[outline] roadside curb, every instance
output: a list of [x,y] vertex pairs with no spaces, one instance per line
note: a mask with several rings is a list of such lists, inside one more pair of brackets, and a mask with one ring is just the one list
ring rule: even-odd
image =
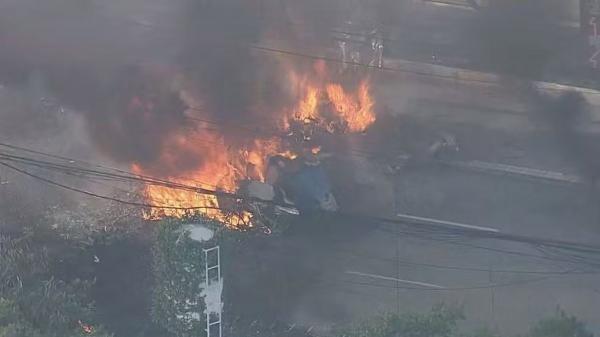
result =
[[600,122],[600,90],[564,84],[541,81],[528,81],[524,79],[471,70],[435,64],[411,61],[402,59],[384,59],[385,66],[394,69],[419,76],[428,76],[448,81],[452,81],[466,85],[497,87],[507,86],[511,82],[516,88],[521,84],[525,85],[531,84],[539,91],[551,95],[559,95],[566,92],[575,92],[580,93],[585,100],[592,106],[591,113],[591,122],[595,125]]

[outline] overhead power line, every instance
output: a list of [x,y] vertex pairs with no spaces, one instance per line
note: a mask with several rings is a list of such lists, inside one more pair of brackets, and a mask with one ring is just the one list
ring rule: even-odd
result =
[[[180,207],[165,205],[161,205],[129,201],[88,191],[83,189],[70,186],[55,181],[29,172],[18,168],[12,165],[0,162],[0,164],[32,178],[34,178],[51,185],[75,192],[84,194],[92,197],[115,202],[131,206],[160,209],[192,210],[209,209],[217,209],[227,211],[231,211],[216,206],[212,207],[208,206],[190,207]],[[453,269],[473,271],[484,271],[489,272],[489,269],[466,268],[450,266],[444,266],[420,263],[414,263],[406,261],[396,261],[401,264],[410,264],[443,269]],[[504,270],[498,270],[498,272],[521,274],[534,274],[557,275],[564,274],[564,271],[526,271]],[[416,232],[403,232],[395,231],[399,234],[409,235],[414,235]],[[590,274],[594,272],[582,271],[581,272],[577,272],[577,274]],[[431,231],[428,240],[437,240],[431,236]],[[351,252],[350,255],[365,257]],[[369,258],[376,258],[374,257],[366,257]],[[559,259],[555,258],[553,261]]]
[[497,81],[493,81],[470,78],[461,78],[454,76],[442,75],[429,72],[420,71],[409,69],[397,68],[372,65],[358,62],[346,61],[335,58],[315,55],[297,51],[281,49],[253,44],[239,44],[242,46],[263,52],[272,53],[294,57],[316,60],[320,60],[332,63],[361,67],[374,70],[412,74],[416,75],[461,82],[473,82],[487,84],[497,84]]
[[[12,165],[0,161],[1,165],[30,177],[61,188],[93,197],[128,205],[149,208],[171,209],[182,210],[207,209],[222,209],[218,207],[203,206],[199,207],[181,207],[134,202],[98,194],[81,189],[72,187],[40,176],[18,168]],[[422,286],[427,285],[426,287],[413,287],[389,286],[373,283],[366,282],[342,281],[346,283],[356,285],[394,289],[421,290],[458,291],[484,289],[506,287],[542,281],[550,278],[552,276],[545,276],[536,278],[509,282],[474,286],[456,287],[446,287],[413,281],[403,281],[403,283],[409,283]],[[580,274],[582,273],[575,270],[568,270],[560,272],[529,272],[547,275],[559,275]],[[466,270],[466,268],[462,268],[449,266],[443,266],[427,264],[420,264],[418,265],[431,266],[446,269],[461,269]],[[355,274],[360,276],[368,275],[356,272]],[[476,270],[473,267],[467,270]],[[514,271],[504,271],[507,272],[516,272]],[[591,271],[586,274],[592,274]],[[390,280],[393,278],[385,278]]]
[[387,262],[407,266],[414,266],[434,269],[453,270],[457,270],[470,272],[474,272],[510,274],[522,274],[555,275],[564,275],[565,273],[585,275],[588,274],[596,274],[600,272],[596,271],[554,270],[530,270],[508,269],[495,269],[475,267],[448,265],[437,264],[405,260],[399,259],[365,255],[351,250],[344,250],[339,252],[341,253],[359,258],[369,259]]
[[[425,77],[442,79],[468,83],[468,82],[493,84],[497,84],[497,81],[493,81],[470,78],[460,78],[453,76],[442,75],[424,71],[418,71],[411,69],[372,66],[368,64],[352,62],[346,62],[337,59],[308,54],[303,52],[273,48],[268,46],[255,45],[244,43],[229,43],[228,46],[236,46],[258,50],[264,52],[269,52],[283,55],[313,59],[320,59],[325,61],[345,64],[363,67],[377,70],[412,74]],[[352,36],[356,36],[367,39],[373,35],[363,33],[346,31],[334,28],[325,30],[328,32],[343,35]],[[160,28],[160,26],[136,20],[125,18],[118,21],[146,28]],[[285,22],[289,26],[300,26],[313,27],[310,24],[298,22]],[[547,91],[565,91],[565,88],[545,86],[542,90]],[[596,90],[587,88],[581,88],[587,90],[586,94],[591,95],[600,95]],[[384,42],[395,42],[402,43],[404,42],[387,37],[381,37]],[[217,44],[213,43],[207,43],[207,45],[218,46],[225,46],[222,41]],[[164,31],[158,31],[171,37],[175,35]],[[529,79],[515,78],[520,80],[531,81]],[[107,20],[116,21],[111,18],[107,18]]]
[[[592,268],[596,268],[600,267],[600,261],[591,258],[575,261],[567,253],[556,253],[552,256],[545,253],[542,255],[533,254],[526,252],[505,249],[492,247],[454,240],[450,240],[436,237],[426,233],[413,233],[405,231],[398,233],[395,229],[382,227],[379,227],[375,230],[384,232],[393,235],[409,235],[420,240],[433,241],[445,244],[492,252],[500,254],[526,258],[542,260],[543,261],[582,264]],[[534,248],[539,249],[539,245],[533,245]]]
[[[41,155],[52,158],[59,159],[67,164],[57,163],[37,160],[33,158],[29,158],[0,152],[0,156],[8,159],[27,162],[31,165],[43,167],[51,166],[60,170],[72,171],[74,170],[79,172],[90,173],[100,177],[108,177],[114,180],[119,178],[124,181],[140,181],[146,183],[159,185],[166,184],[172,187],[177,186],[181,188],[190,188],[189,186],[141,174],[133,173],[129,171],[105,166],[77,159],[69,158],[37,151],[5,143],[0,143],[0,146],[7,147],[14,150],[28,152]],[[77,166],[73,166],[77,164],[84,164],[87,166],[116,172],[116,174]],[[211,185],[191,179],[188,181],[197,183],[201,186],[209,186]],[[194,190],[199,190],[199,187],[194,187]]]
[[[600,247],[592,245],[574,242],[538,238],[518,235],[472,230],[465,228],[448,228],[443,226],[431,225],[427,226],[404,219],[396,219],[370,215],[362,215],[343,212],[330,214],[345,219],[367,223],[375,223],[392,224],[398,226],[403,226],[410,229],[409,234],[418,235],[446,234],[483,239],[491,239],[522,243],[537,246],[541,246],[568,251],[586,254],[600,254]],[[52,185],[91,196],[108,200],[115,199],[107,196],[99,196],[95,193],[72,187],[29,172],[7,163],[12,161],[18,164],[41,166],[46,165],[47,169],[72,172],[79,172],[109,179],[113,178],[119,180],[123,179],[170,188],[186,190],[201,194],[206,194],[231,198],[243,201],[279,205],[274,202],[251,198],[234,193],[208,189],[169,181],[151,177],[142,177],[131,174],[112,173],[66,165],[58,165],[52,162],[47,162],[21,156],[16,156],[0,152],[0,160],[5,167]],[[161,205],[152,205],[141,203],[127,202],[131,205],[145,207],[180,209],[201,209],[205,207],[181,207]],[[588,261],[596,265],[594,260]],[[586,259],[580,255],[579,259]],[[118,202],[123,200],[111,200]]]
[[[135,202],[124,200],[87,191],[79,188],[75,188],[40,176],[15,167],[12,165],[4,163],[0,163],[4,166],[31,177],[52,185],[66,189],[75,192],[81,193],[89,196],[133,206],[148,208],[165,209],[191,210],[208,209],[222,209],[218,207],[182,207]],[[382,221],[378,218],[374,218],[364,217],[364,221],[370,221],[365,223],[371,223],[374,221]],[[341,213],[337,216],[352,218],[356,221],[356,215],[346,214]],[[430,235],[435,233],[432,231],[426,239],[437,241],[435,238]],[[556,258],[547,258],[548,260],[555,261],[564,261],[564,259]],[[241,200],[245,197],[233,194],[227,194],[230,196],[234,196],[240,200]],[[415,235],[415,232],[398,232],[407,235]],[[583,263],[590,267],[590,264],[585,261],[578,261],[578,263]],[[178,186],[174,186],[171,188],[182,188]],[[254,201],[261,202],[259,199]],[[218,191],[214,191],[215,195]],[[574,261],[566,261],[572,263]],[[556,274],[562,273],[561,271]]]
[[[363,63],[347,61],[329,57],[320,56],[298,51],[280,49],[261,45],[239,43],[236,45],[264,52],[277,53],[275,54],[305,58],[315,60],[322,60],[328,62],[362,67],[374,70],[412,74],[425,77],[449,80],[456,82],[490,84],[498,84],[498,81],[492,80],[476,79],[471,77],[465,78],[461,78],[456,76],[442,75],[431,72],[421,71],[410,69],[387,67],[380,67]],[[328,32],[342,35],[355,36],[366,39],[373,36],[370,34],[352,32],[336,29],[327,29]],[[565,88],[544,86],[543,91],[565,91]],[[581,88],[587,90],[586,94],[596,95],[600,95],[600,92],[593,89],[585,88]],[[311,26],[309,24],[288,22],[288,26]],[[401,41],[385,37],[380,38],[385,42],[396,42],[400,43]],[[533,81],[530,79],[512,77],[516,79],[526,81]],[[467,68],[463,71],[469,71]]]
[[182,210],[219,209],[219,207],[208,206],[188,207],[182,207],[163,205],[157,205],[146,203],[134,202],[98,194],[63,184],[40,176],[18,168],[12,165],[0,161],[0,165],[4,166],[10,169],[30,177],[54,186],[62,188],[70,191],[79,193],[96,198],[116,202],[127,205],[149,208]]

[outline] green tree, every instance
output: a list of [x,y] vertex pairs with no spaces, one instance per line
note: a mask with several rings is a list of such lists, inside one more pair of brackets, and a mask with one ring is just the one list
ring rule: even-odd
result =
[[153,321],[177,337],[193,337],[205,335],[205,319],[204,314],[205,306],[201,291],[202,285],[205,281],[204,244],[190,239],[189,232],[184,229],[180,220],[164,220],[159,228],[154,249],[154,272],[155,280],[152,310]]
[[423,314],[412,313],[402,314],[389,314],[377,317],[371,320],[352,327],[340,330],[335,334],[339,337],[448,337],[453,336],[456,332],[458,322],[465,319],[462,307],[450,306],[441,304],[432,308],[430,312]]
[[577,319],[575,316],[569,315],[563,310],[559,308],[557,308],[555,315],[551,317],[540,320],[537,324],[536,323],[525,337],[593,337],[593,333],[588,331],[585,324]]
[[459,336],[464,337],[499,337],[501,336],[494,331],[487,327],[482,328],[478,329],[471,333],[462,334]]
[[[0,236],[0,337],[62,337],[81,336],[84,332],[82,327],[93,321],[93,308],[92,303],[87,294],[92,283],[75,278],[70,280],[62,280],[55,277],[50,267],[53,263],[46,246],[34,232],[30,232],[18,238]],[[96,327],[84,335],[101,336],[108,336],[100,328]]]

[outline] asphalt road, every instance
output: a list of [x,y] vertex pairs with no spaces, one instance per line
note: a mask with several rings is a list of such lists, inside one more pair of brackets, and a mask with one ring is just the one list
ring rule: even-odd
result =
[[[597,275],[574,274],[569,264],[548,260],[540,251],[520,245],[478,240],[458,240],[454,237],[414,238],[392,229],[357,221],[335,222],[325,219],[312,219],[298,232],[251,247],[239,261],[229,262],[239,267],[240,279],[234,290],[246,295],[242,310],[263,312],[267,315],[322,331],[332,326],[366,318],[384,311],[421,311],[440,301],[465,304],[468,327],[475,328],[486,325],[508,334],[523,332],[533,321],[553,312],[558,305],[587,322],[598,331],[600,327],[597,308],[600,298]],[[362,158],[345,158],[339,173],[348,175],[357,184],[337,186],[340,199],[350,199],[353,210],[390,216],[399,212],[496,228],[505,232],[598,243],[600,234],[596,200],[587,188],[548,184],[433,166],[402,170],[395,176],[386,175],[380,161]],[[560,146],[545,121],[532,112],[536,109],[517,88],[477,86],[413,75],[396,73],[376,76],[374,90],[379,110],[398,117],[399,128],[375,144],[365,145],[360,138],[347,146],[371,151],[380,147],[389,153],[389,148],[416,152],[443,131],[455,134],[461,146],[460,159],[476,159],[567,172],[577,172],[579,165]],[[102,6],[102,15],[85,16],[86,8],[71,8],[76,13],[29,11],[36,3],[19,11],[4,11],[3,22],[15,35],[0,37],[33,65],[47,62],[93,64],[98,67],[140,61],[168,62],[175,58],[171,46],[180,44],[168,28],[156,25],[160,22],[168,26],[182,16],[180,12],[169,14],[163,2],[142,6],[138,0]],[[390,278],[430,284],[426,286],[390,280]],[[512,251],[502,253],[488,248]],[[522,272],[541,271],[551,274]]]
[[[363,319],[382,312],[426,310],[439,301],[464,304],[468,318],[465,324],[467,328],[491,327],[507,334],[523,332],[536,320],[553,313],[558,306],[587,322],[598,331],[600,324],[596,309],[600,299],[598,284],[600,276],[581,272],[580,268],[531,247],[513,243],[449,237],[414,238],[393,227],[380,228],[374,224],[352,222],[330,229],[322,223],[322,229],[285,247],[294,258],[293,263],[306,277],[305,287],[287,309],[290,321],[327,330],[331,325]],[[362,183],[353,189],[342,186],[341,199],[351,200],[351,210],[392,216],[397,212],[494,228],[503,232],[597,244],[600,240],[600,223],[597,210],[598,198],[586,185],[556,184],[476,172],[436,165],[425,165],[401,170],[395,175],[387,175],[380,161],[355,157],[351,160],[344,159],[344,165],[353,165],[355,178]],[[378,92],[378,104],[386,104],[404,126],[398,128],[396,138],[386,135],[387,143],[405,141],[395,148],[418,149],[439,132],[448,132],[456,135],[463,149],[456,155],[459,160],[475,159],[566,172],[578,172],[578,165],[563,149],[550,128],[533,111],[527,100],[514,95],[510,89],[463,86],[400,76],[394,79],[388,78]],[[350,146],[373,149],[373,145],[361,145],[359,140]],[[425,286],[393,280],[398,279],[429,284]]]

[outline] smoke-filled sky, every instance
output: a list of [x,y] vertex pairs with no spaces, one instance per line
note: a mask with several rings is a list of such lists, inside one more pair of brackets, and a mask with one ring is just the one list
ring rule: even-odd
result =
[[[282,81],[276,57],[251,51],[242,46],[249,43],[265,43],[266,37],[274,36],[292,49],[310,52],[310,43],[298,39],[300,35],[328,41],[327,32],[351,21],[367,26],[376,26],[393,35],[394,27],[402,27],[410,16],[406,1],[376,0],[307,0],[303,1],[255,0],[150,0],[103,1],[83,0],[12,1],[4,0],[0,5],[0,82],[12,87],[27,87],[35,77],[43,90],[84,117],[88,136],[101,152],[124,164],[134,162],[152,164],[158,159],[156,150],[170,134],[189,126],[189,120],[184,118],[185,104],[179,100],[175,83],[183,73],[185,84],[194,91],[202,102],[203,113],[213,119],[242,124],[258,119],[264,120],[274,110],[289,103]],[[537,0],[532,0],[520,7],[514,1],[484,12],[472,20],[455,23],[461,26],[483,64],[487,63],[500,72],[537,74],[542,73],[549,58],[547,51],[553,43],[549,20],[553,8]],[[4,112],[4,123],[29,128],[38,122],[28,117],[29,123],[7,123],[8,119],[22,122],[24,114]],[[151,109],[132,106],[133,97],[138,97],[142,104],[153,103]],[[309,62],[293,59],[299,66]]]
[[[192,123],[185,113],[193,101],[197,110],[190,113],[217,121],[230,143],[247,141],[235,137],[240,129],[230,126],[269,122],[272,113],[290,105],[291,98],[282,78],[284,65],[310,70],[314,60],[281,56],[251,50],[242,46],[253,43],[317,55],[325,53],[318,48],[331,43],[331,30],[346,29],[348,20],[364,27],[379,27],[390,40],[402,40],[395,44],[387,40],[385,52],[403,58],[399,51],[427,57],[416,61],[433,62],[426,49],[449,27],[459,35],[455,41],[441,41],[441,47],[471,55],[470,65],[486,71],[542,79],[557,65],[563,67],[562,57],[577,61],[570,44],[558,43],[562,30],[556,26],[554,3],[568,0],[497,0],[492,8],[463,12],[450,19],[448,8],[431,9],[431,17],[413,9],[418,0],[0,0],[0,140],[131,170],[131,163],[141,163],[151,175],[171,177],[187,172],[173,172],[174,168],[190,171],[203,164],[202,149],[183,147],[169,153],[172,160],[166,166],[159,150],[176,135],[185,135]],[[374,184],[378,162],[365,164],[360,173],[373,181],[335,172],[341,185],[364,185],[343,190],[339,196],[355,203],[363,199],[370,212],[399,211],[457,221],[507,222],[510,230],[535,231],[552,226],[573,234],[579,207],[569,207],[571,192],[551,197],[552,191],[517,182],[504,185],[462,172],[457,179],[450,173],[439,174],[443,169],[405,175],[399,185],[383,179]],[[538,147],[554,157],[558,150],[568,153],[581,172],[594,180],[600,169],[597,153],[576,129],[589,107],[578,94],[548,95],[533,91],[527,93],[532,114],[553,131],[557,142]],[[32,223],[64,197],[57,188],[46,188],[38,181],[9,175],[0,167],[0,182],[11,181],[0,189],[0,225]],[[419,76],[398,76],[400,83],[377,83],[377,76],[372,76],[374,97],[382,90],[388,98],[403,97],[389,108],[402,117],[404,97],[433,100],[442,111],[450,98],[442,99],[426,89],[455,85],[426,78],[427,85],[414,85]],[[488,255],[473,253],[470,261],[443,248],[420,251],[420,243],[410,243],[401,252],[425,260],[444,257],[443,263],[466,265],[477,263],[488,268]],[[413,140],[410,132],[400,135],[379,119],[380,133],[370,139],[400,147]],[[388,233],[384,233],[382,241],[361,241],[361,248],[377,247],[369,256],[393,256]],[[495,133],[486,134],[488,121],[460,120],[473,117],[469,111],[455,121],[462,128],[479,128],[474,134],[494,138]],[[516,296],[515,302],[504,302],[506,321],[516,321],[513,309],[528,291],[511,293],[514,288],[507,288],[498,300]],[[440,279],[441,284],[485,285],[499,280],[461,280],[472,276],[461,271],[454,279]],[[423,139],[430,126],[426,123],[402,126]],[[426,295],[419,291],[407,306],[422,306]],[[553,285],[543,291],[544,300],[553,301],[557,290]],[[344,305],[350,296],[335,294],[335,305]],[[71,194],[73,205],[90,201],[77,194]],[[367,271],[378,266],[371,260],[355,270]],[[361,296],[357,306],[369,314],[370,308]],[[323,316],[340,314],[323,305]],[[436,124],[444,123],[453,110],[449,108]],[[315,261],[321,261],[325,251],[316,250]],[[183,100],[180,95],[184,88],[193,98]],[[71,177],[69,186],[86,183]],[[337,254],[331,266],[343,266]],[[386,265],[380,264],[382,275],[391,272]],[[361,230],[361,240],[375,236]],[[44,170],[43,177],[62,179]],[[481,315],[490,307],[476,306]],[[431,275],[417,271],[415,279]],[[435,111],[419,120],[434,119]],[[511,142],[512,129],[502,141]],[[311,236],[304,247],[314,247]],[[386,154],[382,145],[376,153]],[[492,88],[484,95],[495,96]],[[367,138],[360,135],[353,139],[361,141]],[[479,139],[458,139],[474,143]],[[497,110],[511,109],[498,104]],[[463,95],[458,88],[452,94]]]
[[[274,105],[283,104],[274,62],[268,63],[239,44],[258,43],[263,34],[289,15],[302,18],[309,27],[312,19],[316,22],[335,8],[332,2],[307,1],[304,5],[291,8],[266,7],[262,9],[257,2],[236,0],[220,1],[164,0],[142,1],[135,0],[106,2],[59,0],[35,1],[4,2],[0,14],[0,82],[10,86],[26,86],[36,73],[46,91],[65,105],[84,115],[90,136],[99,149],[120,162],[151,163],[157,159],[157,148],[170,133],[186,127],[190,122],[183,117],[185,106],[178,98],[178,92],[173,83],[179,74],[185,74],[185,82],[202,98],[202,106],[213,118],[243,123],[249,121],[254,108],[267,102]],[[132,107],[130,103],[135,96],[145,104],[149,102],[156,106],[150,109]]]

